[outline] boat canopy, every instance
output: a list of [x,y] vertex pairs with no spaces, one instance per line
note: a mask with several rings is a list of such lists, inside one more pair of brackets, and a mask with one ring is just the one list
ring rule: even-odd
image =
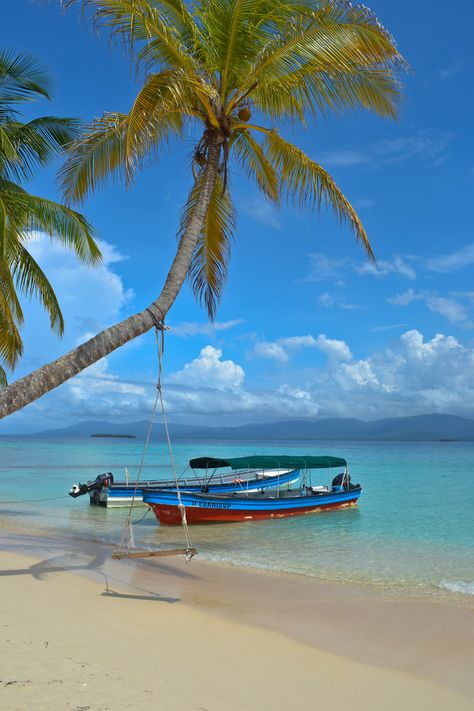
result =
[[346,460],[342,458],[331,456],[295,456],[281,455],[273,456],[261,455],[263,456],[254,455],[252,456],[224,459],[208,457],[201,457],[189,460],[190,467],[194,469],[212,469],[225,467],[229,467],[233,470],[256,469],[311,469],[345,467],[347,466]]

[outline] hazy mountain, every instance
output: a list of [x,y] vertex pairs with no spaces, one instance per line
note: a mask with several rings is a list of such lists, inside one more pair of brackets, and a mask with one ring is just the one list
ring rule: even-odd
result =
[[[394,418],[365,422],[351,418],[337,418],[321,420],[293,420],[277,422],[248,424],[234,427],[206,427],[176,424],[169,425],[171,435],[174,439],[237,440],[267,439],[274,440],[344,440],[387,441],[434,441],[447,440],[474,441],[474,420],[450,415],[433,414],[399,418]],[[88,437],[94,434],[131,435],[142,438],[146,435],[149,421],[144,420],[136,422],[119,424],[103,421],[86,421],[60,429],[52,430],[34,435],[40,437]],[[163,433],[163,425],[157,424],[154,429],[155,436]]]

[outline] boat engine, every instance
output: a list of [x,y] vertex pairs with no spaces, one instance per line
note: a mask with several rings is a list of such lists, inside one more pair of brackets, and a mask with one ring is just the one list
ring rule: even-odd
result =
[[353,485],[351,482],[351,478],[348,472],[342,472],[334,477],[331,488],[333,492],[347,490],[352,490],[360,487],[360,485]]
[[86,484],[77,483],[72,486],[69,492],[69,495],[74,498],[84,495],[92,491],[100,491],[114,482],[113,473],[109,472],[97,476],[95,480]]

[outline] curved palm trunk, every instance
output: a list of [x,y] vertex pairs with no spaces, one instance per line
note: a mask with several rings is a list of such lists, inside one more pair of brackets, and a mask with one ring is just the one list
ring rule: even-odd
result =
[[146,309],[103,331],[88,341],[61,357],[13,383],[0,393],[0,419],[22,408],[63,383],[75,375],[126,343],[150,330],[157,321],[163,320],[171,307],[185,280],[199,235],[203,226],[218,171],[220,147],[216,141],[210,143],[207,163],[200,193],[193,214],[181,239],[177,252],[167,276],[160,296]]

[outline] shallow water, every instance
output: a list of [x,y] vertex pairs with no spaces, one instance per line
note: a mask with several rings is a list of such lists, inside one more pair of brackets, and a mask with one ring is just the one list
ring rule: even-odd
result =
[[[184,469],[189,458],[202,455],[229,457],[250,454],[329,454],[345,457],[349,462],[352,481],[361,483],[363,491],[358,508],[272,521],[191,527],[191,536],[201,558],[232,564],[307,575],[329,580],[362,582],[399,590],[404,594],[414,593],[460,600],[474,596],[474,520],[472,515],[474,492],[474,443],[372,443],[260,442],[201,443],[179,442],[173,446],[179,475]],[[55,439],[0,438],[0,522],[23,530],[59,533],[64,535],[118,543],[128,511],[124,509],[106,509],[89,506],[88,497],[73,499],[68,496],[69,486],[78,481],[84,482],[110,470],[121,479],[127,466],[132,481],[136,476],[144,443],[137,440],[73,438]],[[159,527],[151,513],[141,506],[133,511],[135,542],[147,546],[182,546],[185,538],[180,527]],[[141,478],[168,478],[172,476],[167,449],[163,444],[151,442]],[[313,472],[313,484],[330,482],[333,472]]]

